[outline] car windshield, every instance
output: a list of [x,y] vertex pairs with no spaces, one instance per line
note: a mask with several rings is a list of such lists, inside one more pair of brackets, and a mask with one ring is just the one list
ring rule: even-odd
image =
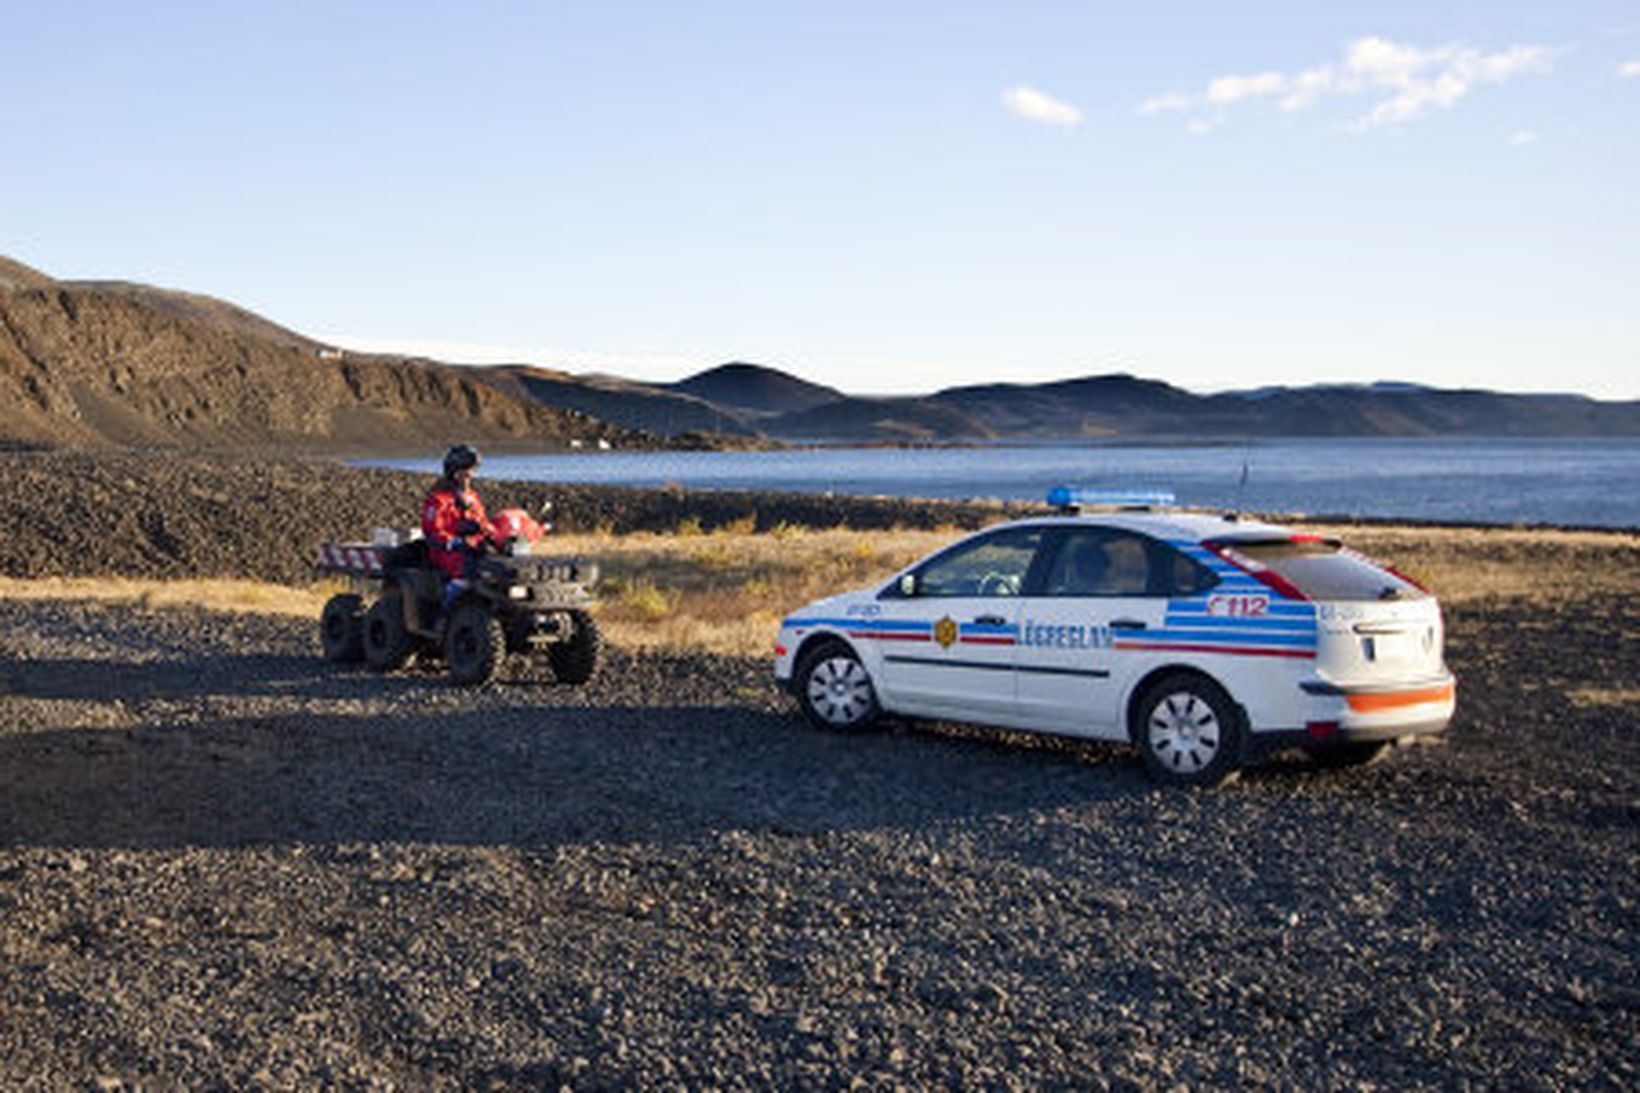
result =
[[1302,536],[1257,540],[1229,540],[1223,544],[1237,554],[1269,569],[1311,599],[1321,601],[1374,601],[1390,599],[1424,599],[1429,594],[1410,581],[1374,563],[1369,559],[1344,547],[1336,540]]

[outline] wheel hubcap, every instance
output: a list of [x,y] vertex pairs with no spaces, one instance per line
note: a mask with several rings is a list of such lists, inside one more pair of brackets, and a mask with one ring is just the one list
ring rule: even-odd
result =
[[844,725],[858,721],[870,709],[871,689],[868,675],[856,660],[845,657],[835,657],[819,663],[809,676],[807,694],[810,705],[821,718],[831,724]]
[[1221,737],[1221,727],[1214,709],[1196,694],[1186,691],[1169,695],[1153,707],[1148,724],[1149,741],[1152,752],[1168,769],[1182,773],[1193,773],[1207,766],[1218,753]]

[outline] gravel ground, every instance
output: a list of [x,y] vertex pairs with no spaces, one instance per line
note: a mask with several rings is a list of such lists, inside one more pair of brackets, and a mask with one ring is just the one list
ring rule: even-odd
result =
[[[806,730],[758,660],[613,656],[590,686],[566,689],[524,665],[482,692],[457,691],[429,672],[381,678],[324,665],[299,620],[0,601],[0,1087],[264,1087],[939,1087],[1636,1088],[1640,1003],[1635,964],[1640,754],[1632,698],[1640,635],[1633,603],[1485,604],[1451,613],[1451,660],[1462,681],[1459,716],[1445,744],[1404,749],[1373,768],[1333,773],[1282,760],[1214,793],[1158,790],[1126,750],[918,724],[849,739]],[[1619,696],[1577,705],[1577,687]]]

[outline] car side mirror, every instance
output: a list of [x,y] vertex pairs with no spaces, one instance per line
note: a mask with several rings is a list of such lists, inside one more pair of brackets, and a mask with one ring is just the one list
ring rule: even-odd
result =
[[898,583],[898,592],[902,597],[909,598],[916,596],[917,583],[916,574],[908,573],[901,576]]

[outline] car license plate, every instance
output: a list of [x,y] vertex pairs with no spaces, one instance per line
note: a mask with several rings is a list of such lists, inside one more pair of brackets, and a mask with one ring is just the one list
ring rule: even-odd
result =
[[1414,651],[1411,635],[1404,633],[1382,633],[1362,638],[1363,654],[1368,661],[1377,664],[1389,664],[1402,663],[1412,659]]

